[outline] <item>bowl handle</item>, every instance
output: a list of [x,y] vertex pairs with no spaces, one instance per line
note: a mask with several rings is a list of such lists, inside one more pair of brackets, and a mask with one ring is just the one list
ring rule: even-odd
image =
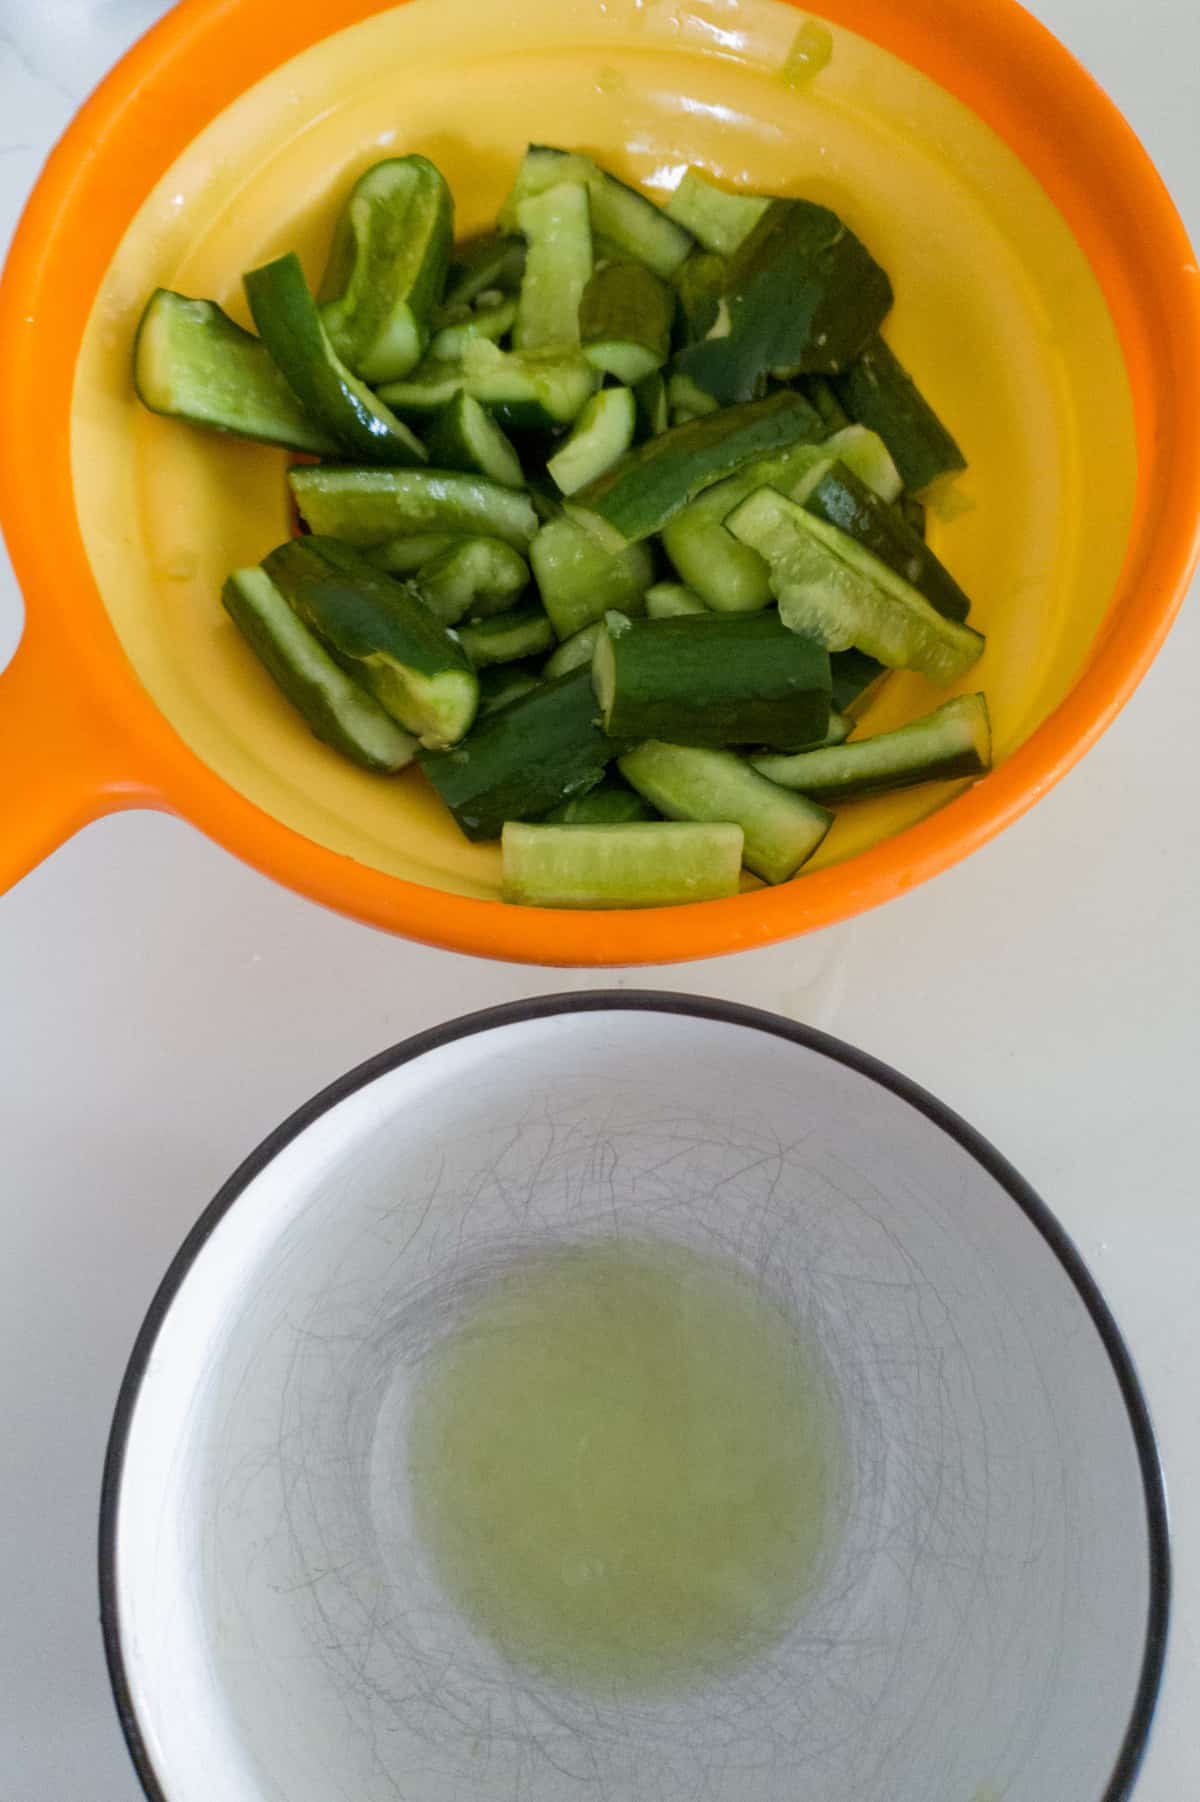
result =
[[65,669],[62,648],[44,640],[29,619],[11,662],[0,673],[0,894],[4,893],[75,832],[106,813],[154,802],[153,790],[128,775],[130,748],[84,688],[73,666]]

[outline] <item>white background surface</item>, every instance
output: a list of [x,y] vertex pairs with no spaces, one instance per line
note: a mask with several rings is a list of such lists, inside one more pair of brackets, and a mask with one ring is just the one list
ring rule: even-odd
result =
[[[483,964],[404,944],[320,911],[242,867],[186,826],[152,815],[125,815],[89,828],[0,903],[0,1802],[135,1802],[140,1795],[111,1710],[96,1619],[94,1541],[100,1467],[112,1404],[140,1318],[171,1254],[220,1181],[277,1120],[350,1064],[427,1024],[494,1001],[611,981],[728,996],[800,1017],[857,1043],[927,1085],[986,1132],[1049,1200],[1088,1257],[1134,1348],[1159,1429],[1174,1509],[1177,1589],[1167,1686],[1136,1802],[1188,1802],[1200,1793],[1200,1192],[1196,1151],[1200,1018],[1196,717],[1200,691],[1200,616],[1193,597],[1158,664],[1113,730],[1077,771],[999,842],[899,903],[824,934],[737,958],[613,978]],[[1187,0],[1037,0],[1034,9],[1069,43],[1132,119],[1200,240],[1200,23]],[[5,241],[48,148],[95,80],[165,7],[157,0],[0,0],[0,240]],[[0,560],[0,665],[20,635],[20,602]]]

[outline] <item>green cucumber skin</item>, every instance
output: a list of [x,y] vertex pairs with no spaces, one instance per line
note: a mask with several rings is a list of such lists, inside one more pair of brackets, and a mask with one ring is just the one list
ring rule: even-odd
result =
[[458,628],[458,638],[475,669],[542,655],[551,650],[556,641],[554,629],[548,617],[540,607],[525,607],[494,615],[478,622]]
[[890,279],[861,242],[831,210],[803,200],[775,201],[730,259],[721,298],[728,330],[717,335],[718,321],[704,340],[679,353],[675,364],[725,406],[754,399],[770,374],[794,375],[835,372],[848,366],[874,337],[893,303]]
[[559,825],[508,823],[503,833],[503,892],[505,900],[526,905],[596,909],[678,905],[731,898],[739,891],[743,836],[740,828],[726,823],[702,825],[659,821],[623,824]]
[[241,634],[292,706],[299,712],[315,737],[366,770],[391,775],[409,764],[416,750],[416,740],[396,723],[373,697],[334,661],[315,634],[297,617],[264,570],[253,568],[234,572],[223,585],[222,602]]
[[645,611],[645,594],[653,579],[653,561],[646,547],[637,544],[615,554],[602,547],[583,526],[565,517],[546,522],[529,547],[529,558],[542,601],[560,639],[565,641],[612,610],[634,616]]
[[[262,567],[300,618],[342,664],[360,678],[393,717],[431,746],[455,741],[469,729],[477,705],[478,685],[466,654],[449,630],[428,610],[415,589],[381,572],[351,547],[337,540],[310,536],[284,543],[263,560]],[[432,684],[450,690],[451,716],[445,723],[427,699]]]
[[524,481],[520,461],[514,448],[499,426],[476,399],[461,390],[430,421],[425,440],[427,453],[434,467],[482,475],[507,487],[521,488]]
[[744,866],[772,885],[790,880],[817,849],[832,826],[833,814],[805,798],[781,789],[732,752],[650,741],[618,759],[618,770],[644,798],[669,819],[703,822],[727,821],[741,826],[744,834]]
[[541,678],[533,666],[521,664],[497,664],[479,671],[480,700],[477,721],[542,685]]
[[337,451],[339,441],[307,412],[276,365],[263,341],[239,326],[214,302],[194,299],[160,287],[152,294],[139,322],[133,354],[135,388],[143,404],[160,415],[179,418],[195,426],[301,452],[322,455]]
[[753,758],[754,767],[769,780],[818,799],[843,800],[891,792],[929,782],[979,777],[991,768],[990,720],[982,693],[954,698],[929,714],[897,730],[785,757]]
[[[655,620],[627,621],[598,643],[593,668],[607,732],[615,738],[650,739],[715,748],[737,745],[765,745],[792,749],[821,740],[828,730],[831,673],[825,648],[788,630],[774,612],[742,616],[696,615]],[[611,669],[612,691],[609,696],[605,669]]]
[[451,402],[461,390],[480,401],[503,429],[551,431],[572,423],[595,391],[600,376],[579,350],[566,347],[524,352],[506,351],[486,338],[469,341],[462,358],[444,363],[428,358],[405,380],[380,389],[380,399],[400,414],[421,421]]
[[423,446],[411,432],[337,357],[306,284],[298,258],[291,253],[246,274],[244,284],[249,306],[263,341],[304,407],[337,437],[344,450],[368,461],[398,467],[414,467],[427,461]]
[[441,299],[453,238],[453,199],[441,172],[423,156],[413,155],[377,163],[355,183],[337,223],[327,269],[321,285],[321,318],[336,353],[362,380],[375,384],[403,377],[420,359],[430,339],[432,316]]
[[657,371],[636,383],[634,390],[637,409],[637,428],[636,441],[641,442],[665,431],[669,424],[669,416],[666,386],[662,373]]
[[832,435],[848,427],[852,422],[839,401],[829,379],[821,374],[801,378],[798,386],[820,417],[828,433]]
[[763,400],[732,408],[674,427],[631,451],[613,469],[578,493],[576,501],[596,513],[630,543],[660,532],[669,520],[708,487],[752,461],[795,444],[815,442],[821,435],[821,421],[801,395],[782,391]]
[[692,235],[665,215],[651,200],[583,155],[549,146],[530,144],[525,154],[514,186],[501,210],[500,225],[511,230],[515,225],[519,202],[567,180],[587,188],[593,232],[669,280],[694,246]]
[[395,537],[436,532],[494,536],[523,552],[537,531],[537,517],[527,496],[482,477],[435,470],[400,471],[325,465],[294,467],[287,477],[300,515],[314,534],[336,537],[357,546],[378,546]]
[[482,718],[460,746],[446,753],[419,752],[417,761],[466,836],[474,841],[499,838],[505,821],[538,818],[560,803],[595,786],[620,748],[601,729],[589,671],[585,667],[542,685]]
[[583,795],[574,797],[549,812],[541,823],[588,825],[623,824],[652,820],[657,817],[655,809],[639,794],[624,781],[610,774],[595,788]]
[[837,462],[806,496],[802,504],[808,512],[851,537],[919,591],[946,618],[961,622],[967,618],[971,601],[930,549],[911,531],[895,508],[884,503],[845,465]]
[[853,364],[833,380],[840,402],[853,419],[875,431],[885,440],[907,489],[917,495],[941,476],[961,471],[968,466],[960,447],[922,395],[909,374],[883,338],[876,336]]
[[722,297],[728,277],[728,262],[725,257],[704,251],[697,251],[691,255],[678,272],[674,281],[678,303],[676,349],[681,350],[704,342],[717,321]]
[[518,235],[501,232],[488,232],[462,242],[454,247],[447,273],[443,301],[437,317],[439,324],[454,323],[458,310],[469,308],[479,294],[494,289],[510,294],[518,292],[525,265],[526,252],[524,242]]
[[840,713],[851,708],[884,677],[890,673],[883,664],[861,651],[853,648],[831,654],[831,697],[833,709]]
[[644,353],[648,363],[633,379],[640,380],[665,364],[669,354],[675,299],[667,285],[644,266],[631,262],[615,262],[594,271],[579,304],[579,335],[585,354],[599,368],[624,380],[631,379],[622,368],[615,367],[604,346],[624,343]]

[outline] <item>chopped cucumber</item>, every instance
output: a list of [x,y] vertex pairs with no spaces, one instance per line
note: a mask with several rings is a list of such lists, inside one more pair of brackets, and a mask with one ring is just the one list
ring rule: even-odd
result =
[[875,336],[859,356],[834,382],[839,398],[851,417],[876,431],[889,447],[906,488],[918,494],[942,475],[963,470],[967,462],[957,443],[922,395],[906,369],[881,337]]
[[587,403],[563,445],[547,462],[547,468],[561,492],[570,496],[604,473],[626,453],[633,442],[636,420],[636,404],[632,390],[626,386],[602,389]]
[[970,600],[930,549],[912,532],[897,509],[886,504],[844,464],[834,463],[804,497],[805,510],[847,534],[919,591],[943,616],[962,621],[968,616]]
[[618,749],[600,728],[588,670],[582,668],[538,687],[483,718],[458,748],[442,753],[420,752],[419,764],[467,837],[473,840],[499,839],[505,821],[542,817],[551,807],[595,787]]
[[482,477],[433,470],[390,470],[332,466],[299,466],[289,471],[289,483],[300,514],[313,533],[337,537],[357,546],[380,545],[397,536],[444,532],[491,535],[523,551],[537,530],[537,518],[527,496]]
[[503,298],[493,304],[470,311],[462,320],[442,326],[434,335],[429,346],[430,355],[437,360],[452,361],[461,358],[469,342],[480,337],[495,341],[502,339],[513,328],[518,304],[511,298]]
[[609,263],[595,270],[583,294],[579,310],[579,334],[584,354],[598,370],[632,386],[663,366],[669,355],[675,299],[668,285],[641,264],[622,261]]
[[681,425],[719,411],[720,403],[699,387],[691,377],[677,370],[668,375],[667,392],[671,425]]
[[580,413],[597,386],[597,373],[577,348],[549,348],[540,351],[506,352],[485,340],[475,340],[468,347],[464,357],[464,380],[468,391],[490,408],[501,422],[512,427],[538,430],[571,424]]
[[852,648],[831,654],[831,697],[833,708],[841,712],[852,709],[856,710],[889,672],[880,662],[858,650]]
[[321,422],[347,452],[373,462],[402,467],[423,464],[427,456],[420,442],[338,357],[308,289],[298,258],[291,252],[245,275],[244,284],[249,306],[264,343],[305,409]]
[[438,324],[451,324],[466,310],[472,307],[480,295],[491,290],[513,295],[518,291],[525,264],[526,248],[523,240],[514,233],[488,232],[455,246],[448,270],[442,305],[437,316]]
[[266,345],[227,316],[215,302],[193,299],[160,287],[150,298],[139,322],[134,351],[134,381],[139,398],[150,410],[202,427],[308,453],[327,454],[339,448],[336,436],[308,413],[276,365]]
[[748,194],[732,192],[719,188],[695,168],[688,168],[664,209],[666,214],[688,230],[707,251],[728,257],[737,251],[758,224],[772,203],[770,199]]
[[299,711],[315,736],[365,769],[392,774],[411,762],[418,741],[400,727],[375,699],[334,661],[314,634],[299,619],[264,570],[252,566],[234,572],[223,586],[222,601],[235,625],[289,701]]
[[853,423],[842,407],[828,378],[819,374],[801,378],[798,385],[822,420],[828,433],[832,434],[842,431]]
[[887,446],[877,433],[862,425],[844,427],[824,440],[822,448],[827,456],[840,460],[869,488],[886,503],[895,502],[902,493],[903,481]]
[[772,782],[808,795],[839,799],[890,791],[926,782],[979,776],[991,768],[991,730],[986,700],[981,693],[954,698],[927,715],[897,729],[850,742],[788,756],[754,757],[754,767]]
[[501,211],[501,224],[511,229],[517,224],[519,205],[527,198],[567,181],[587,188],[593,230],[662,277],[670,278],[688,255],[694,243],[690,233],[668,217],[649,199],[599,167],[590,157],[546,146],[531,145],[525,154],[514,186]]
[[544,664],[542,673],[546,679],[553,679],[585,665],[591,667],[596,643],[605,629],[602,618],[587,625],[559,644]]
[[554,628],[545,612],[539,607],[527,606],[485,618],[477,622],[460,626],[457,636],[476,670],[489,665],[518,661],[544,654],[556,643]]
[[449,533],[423,533],[410,536],[402,536],[390,539],[366,551],[367,558],[377,567],[392,575],[403,576],[416,573],[446,550],[469,541],[460,535]]
[[543,824],[609,825],[651,820],[657,817],[655,810],[632,788],[623,780],[610,774],[596,787],[559,805],[544,817]]
[[543,907],[612,908],[675,905],[730,897],[738,893],[743,835],[736,825],[650,822],[629,824],[571,825],[506,823],[503,833],[503,894],[508,902]]
[[703,341],[681,351],[676,365],[725,405],[752,400],[770,374],[789,377],[803,373],[827,373],[845,368],[874,336],[892,304],[891,282],[857,237],[828,209],[803,200],[774,201],[729,261],[720,303],[727,317],[718,316]]
[[674,281],[681,317],[681,347],[702,343],[717,325],[728,273],[728,259],[709,252],[700,251],[690,256],[678,272]]
[[797,443],[814,441],[820,434],[820,420],[801,395],[783,391],[761,401],[731,408],[671,429],[627,454],[613,469],[579,493],[578,499],[630,543],[657,533],[678,512],[707,487],[755,459]]
[[529,548],[529,558],[542,600],[560,639],[567,639],[611,610],[626,614],[645,612],[645,594],[653,579],[653,561],[646,547],[634,544],[616,553],[607,550],[586,528],[566,516],[544,524]]
[[854,646],[891,668],[912,668],[945,685],[959,678],[979,659],[985,645],[982,636],[968,627],[944,618],[908,583],[846,535],[772,489],[763,488],[742,504],[727,522],[730,530],[767,559],[782,621],[790,630],[819,639],[833,652]]
[[666,384],[661,372],[657,371],[639,381],[634,390],[637,409],[637,426],[636,437],[639,442],[653,437],[666,430],[669,424],[669,414]]
[[426,431],[426,448],[434,467],[481,474],[508,487],[520,488],[525,483],[520,461],[513,446],[497,423],[477,399],[461,390],[431,420]]
[[421,423],[448,405],[465,386],[465,376],[461,359],[445,360],[431,356],[425,359],[404,380],[384,385],[380,390],[380,398],[396,413]]
[[487,667],[479,671],[480,699],[477,720],[541,686],[540,678],[530,666],[518,664],[501,664]]
[[410,155],[378,162],[355,183],[335,230],[329,261],[321,287],[321,318],[333,348],[345,365],[364,381],[374,384],[401,378],[419,362],[428,344],[433,314],[441,299],[453,238],[453,200],[442,174],[424,156]]
[[381,572],[350,547],[337,540],[310,536],[278,547],[263,561],[263,568],[297,614],[343,666],[353,671],[391,716],[429,748],[453,745],[469,730],[478,704],[478,682],[461,646],[408,586]]
[[[479,619],[507,612],[529,584],[530,569],[519,553],[499,539],[479,536],[450,539],[444,548],[418,566],[415,584],[424,602],[445,625],[455,625],[464,618]],[[370,554],[370,560],[379,567],[390,568],[379,552]],[[405,542],[393,540],[383,551],[392,557],[396,546]]]
[[650,620],[704,614],[709,611],[705,603],[694,590],[681,583],[661,582],[653,585],[646,593],[646,613]]
[[592,274],[593,257],[587,188],[564,182],[521,201],[517,208],[518,225],[528,245],[514,331],[514,347],[526,351],[579,344],[579,305]]
[[610,614],[607,633],[597,641],[592,674],[605,728],[611,736],[625,739],[656,738],[676,743],[715,747],[751,744],[793,749],[819,741],[827,731],[830,708],[830,673],[827,653],[821,643],[789,630],[774,612],[750,615],[707,615],[636,621]]
[[706,489],[697,499],[667,522],[662,533],[664,547],[678,574],[696,591],[710,608],[723,612],[752,612],[767,607],[773,599],[766,562],[752,549],[736,540],[723,524],[728,514],[759,487],[770,484],[788,492],[810,479],[814,470],[829,465],[825,446],[801,443],[771,457],[756,459],[733,476]]
[[618,768],[627,781],[661,813],[670,819],[703,822],[725,821],[740,825],[744,834],[743,862],[748,869],[773,885],[790,879],[817,849],[832,825],[833,815],[824,808],[777,786],[732,752],[666,743],[650,740],[618,759]]

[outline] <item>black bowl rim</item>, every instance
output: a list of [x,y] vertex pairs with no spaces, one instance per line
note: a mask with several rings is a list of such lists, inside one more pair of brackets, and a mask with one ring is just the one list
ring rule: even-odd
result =
[[165,1783],[155,1770],[137,1718],[121,1640],[117,1600],[116,1543],[123,1473],[131,1426],[155,1342],[176,1297],[207,1240],[244,1191],[284,1148],[324,1114],[380,1077],[445,1045],[503,1027],[561,1015],[621,1011],[688,1016],[763,1032],[819,1054],[863,1076],[899,1097],[958,1143],[1002,1187],[1043,1238],[1079,1294],[1106,1351],[1127,1411],[1142,1479],[1147,1519],[1149,1590],[1143,1659],[1130,1717],[1112,1774],[1096,1802],[1127,1802],[1144,1758],[1161,1687],[1171,1604],[1171,1561],[1168,1505],[1155,1432],[1134,1362],[1118,1325],[1076,1245],[1043,1200],[993,1145],[946,1104],[887,1064],[821,1030],[751,1006],[722,999],[653,990],[597,989],[536,997],[479,1010],[421,1032],[369,1058],[326,1086],[271,1132],[225,1182],[190,1230],[156,1291],[136,1339],[118,1396],[105,1459],[99,1517],[99,1593],[105,1656],[119,1719],[135,1769],[149,1802],[172,1802]]

